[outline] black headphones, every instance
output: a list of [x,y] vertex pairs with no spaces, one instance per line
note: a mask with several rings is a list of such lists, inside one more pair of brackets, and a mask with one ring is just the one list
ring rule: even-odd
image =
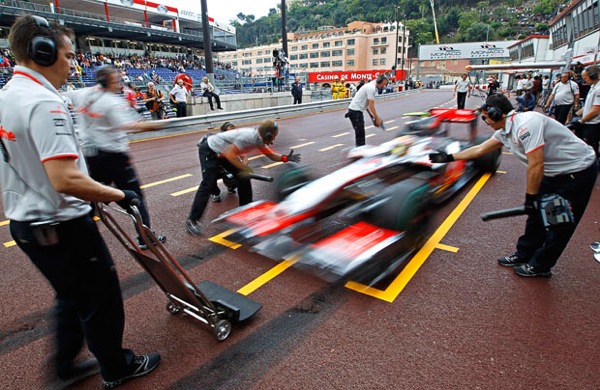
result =
[[484,104],[484,105],[479,109],[483,111],[483,110],[487,111],[488,116],[492,121],[496,122],[502,119],[503,115],[503,113],[501,109],[497,107]]
[[599,71],[598,66],[592,65],[590,65],[586,67],[585,70],[589,78],[593,80],[597,80],[599,77]]
[[[36,64],[47,67],[52,65],[57,61],[58,51],[57,44],[53,38],[46,36],[34,36],[29,42],[27,48],[27,54]],[[31,15],[38,27],[38,29],[44,28],[50,30],[50,26],[47,20],[39,16]]]

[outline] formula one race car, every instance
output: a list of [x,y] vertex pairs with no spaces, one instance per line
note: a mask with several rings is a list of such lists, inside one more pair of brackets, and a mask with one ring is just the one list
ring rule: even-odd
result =
[[[377,146],[363,146],[351,150],[348,165],[316,180],[309,180],[305,168],[292,167],[277,179],[278,201],[259,201],[227,212],[215,220],[230,229],[227,240],[249,246],[251,250],[276,260],[288,259],[330,281],[351,279],[364,283],[373,284],[409,259],[427,238],[427,223],[433,204],[442,202],[465,185],[480,172],[497,172],[501,155],[499,150],[473,161],[457,161],[446,164],[434,164],[429,161],[428,154],[440,149],[453,153],[484,141],[488,137],[478,137],[476,133],[477,112],[470,110],[432,109],[429,117],[408,123],[396,138]],[[449,137],[447,125],[454,125],[460,123],[469,125],[467,141]]]

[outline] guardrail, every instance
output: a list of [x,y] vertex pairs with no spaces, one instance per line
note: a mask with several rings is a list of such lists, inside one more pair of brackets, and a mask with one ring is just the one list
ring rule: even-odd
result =
[[[289,105],[247,110],[228,112],[220,112],[212,114],[194,116],[183,118],[173,118],[164,121],[165,126],[162,130],[132,134],[129,135],[130,141],[147,139],[184,133],[212,130],[219,127],[226,121],[235,122],[238,126],[245,125],[255,124],[267,119],[279,119],[308,114],[345,109],[347,108],[351,100],[347,99],[319,101],[297,105]],[[377,101],[383,101],[394,100],[415,93],[419,92],[419,90],[409,90],[401,92],[389,93],[375,96]]]

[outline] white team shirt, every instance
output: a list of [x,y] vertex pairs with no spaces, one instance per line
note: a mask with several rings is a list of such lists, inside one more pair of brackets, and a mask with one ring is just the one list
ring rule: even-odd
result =
[[[598,87],[598,83],[592,85],[586,97],[585,103],[584,105],[582,118],[596,106],[600,105],[600,87]],[[585,122],[587,124],[596,124],[600,123],[600,115],[598,115],[592,119]]]
[[348,108],[355,111],[363,111],[367,109],[368,105],[368,100],[374,100],[377,93],[376,80],[372,80],[371,82],[367,83],[357,91]]
[[464,93],[469,91],[469,87],[471,86],[471,83],[469,79],[462,80],[462,79],[456,82],[457,89],[456,92]]
[[87,174],[87,168],[76,138],[72,119],[62,97],[52,84],[39,73],[22,66],[16,66],[13,77],[0,92],[0,134],[11,158],[8,164],[0,160],[0,184],[6,217],[15,221],[32,221],[46,219],[52,219],[56,221],[66,221],[86,215],[91,211],[89,202],[55,191],[42,164],[49,160],[66,158],[75,159],[80,170]]
[[574,81],[570,80],[567,83],[559,82],[556,84],[552,92],[555,96],[554,97],[554,104],[559,105],[572,105],[574,102],[574,95],[579,95],[579,87]]
[[555,120],[537,112],[528,112],[518,113],[512,111],[507,115],[506,128],[498,130],[492,135],[493,139],[501,143],[506,147],[523,163],[527,166],[527,154],[541,147],[544,147],[544,176],[550,177],[582,171],[592,165],[596,157],[592,147],[586,144],[565,127]]
[[106,91],[98,85],[66,94],[72,99],[78,115],[78,120],[82,145],[87,150],[98,149],[109,152],[118,152],[125,153],[129,151],[129,146],[127,132],[130,128],[131,124],[141,120],[141,116],[126,102],[124,98],[114,93]]
[[231,145],[235,145],[240,154],[246,153],[254,149],[258,149],[265,154],[273,154],[272,150],[265,144],[259,134],[257,129],[251,128],[238,128],[215,134],[208,137],[207,142],[211,150],[218,154],[225,152]]

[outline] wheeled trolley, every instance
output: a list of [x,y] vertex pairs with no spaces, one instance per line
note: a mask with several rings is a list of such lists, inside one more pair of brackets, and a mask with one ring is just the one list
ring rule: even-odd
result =
[[[241,322],[248,319],[254,315],[262,308],[260,304],[236,292],[227,289],[209,281],[204,281],[198,285],[194,284],[188,275],[179,263],[168,251],[149,228],[143,224],[137,206],[131,206],[131,214],[98,202],[96,208],[99,217],[111,232],[153,279],[165,293],[168,299],[166,307],[169,313],[176,315],[186,314],[207,325],[211,328],[215,337],[220,341],[225,340],[230,335],[232,322]],[[136,232],[149,248],[144,252],[136,246],[137,237],[131,237],[115,220],[114,212],[122,213],[130,216],[134,223]]]

